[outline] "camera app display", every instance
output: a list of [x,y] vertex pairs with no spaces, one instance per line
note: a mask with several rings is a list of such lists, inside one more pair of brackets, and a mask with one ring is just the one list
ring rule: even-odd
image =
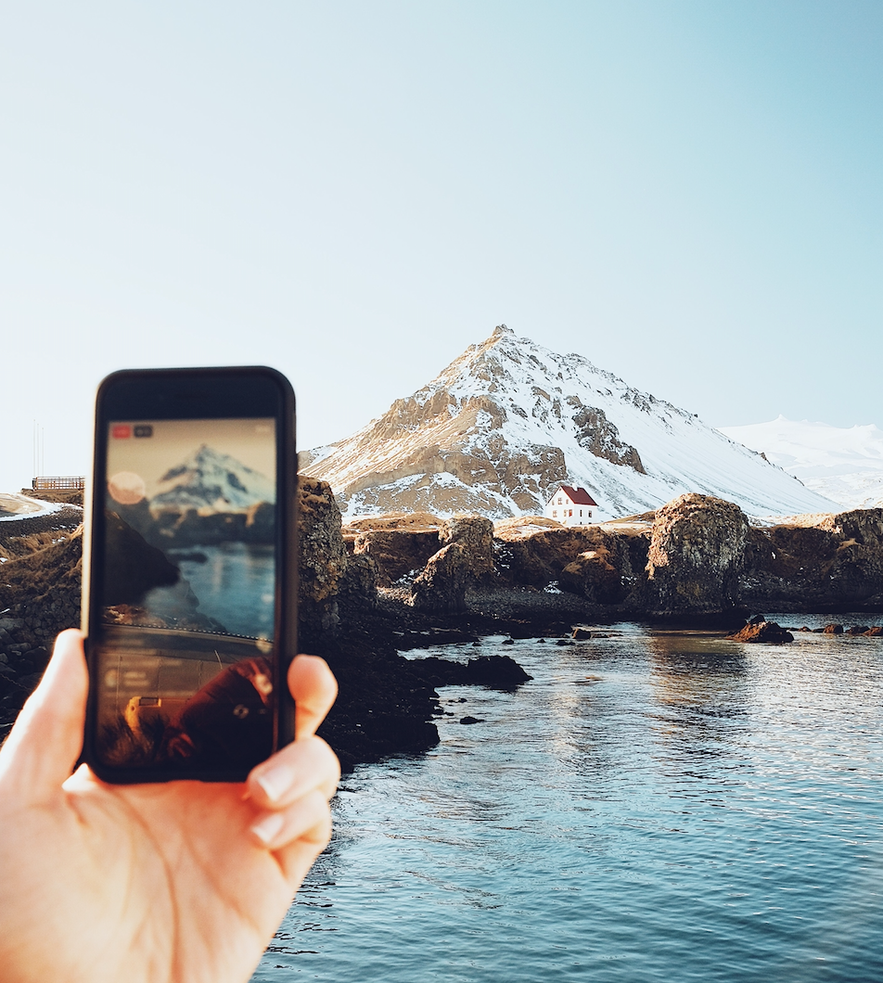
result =
[[104,555],[99,652],[98,720],[101,755],[108,765],[212,767],[260,760],[269,750],[272,739],[273,672],[272,667],[275,604],[276,484],[276,437],[274,419],[112,421],[107,434]]

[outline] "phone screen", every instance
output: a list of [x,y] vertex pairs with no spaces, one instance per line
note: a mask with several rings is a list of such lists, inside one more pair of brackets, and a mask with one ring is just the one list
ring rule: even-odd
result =
[[104,766],[175,774],[245,771],[271,753],[277,680],[275,657],[278,592],[277,428],[274,417],[187,419],[111,419],[103,421],[105,454],[101,488],[103,535],[95,542],[100,559],[93,581],[92,647],[95,754]]

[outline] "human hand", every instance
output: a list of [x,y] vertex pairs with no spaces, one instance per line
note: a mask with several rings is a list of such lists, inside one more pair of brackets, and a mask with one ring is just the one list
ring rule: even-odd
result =
[[334,753],[315,733],[335,699],[337,686],[324,660],[300,655],[292,663],[288,680],[296,705],[296,740],[253,769],[245,784],[182,781],[145,785],[109,785],[96,778],[85,764],[70,775],[81,749],[88,682],[81,634],[71,629],[58,636],[53,657],[41,683],[23,709],[0,754],[0,971],[6,983],[55,980],[71,983],[200,983],[248,980],[310,866],[330,839],[330,803],[341,771]]

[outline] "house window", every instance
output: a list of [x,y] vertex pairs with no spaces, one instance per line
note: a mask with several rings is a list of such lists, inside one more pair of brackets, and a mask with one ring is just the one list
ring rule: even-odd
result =
[[591,510],[587,510],[587,517],[591,517],[592,515],[592,514]]
[[552,516],[553,518],[557,518],[557,509],[553,509],[552,512]]
[[582,517],[583,515],[583,511],[581,508],[579,511],[579,516]]
[[573,516],[573,509],[570,509],[568,513],[568,516],[571,517]]
[[558,497],[557,502],[558,505],[561,505],[563,502],[562,497]]

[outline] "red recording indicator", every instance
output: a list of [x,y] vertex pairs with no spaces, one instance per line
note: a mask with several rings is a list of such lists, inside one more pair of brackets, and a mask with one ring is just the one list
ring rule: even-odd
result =
[[131,437],[132,429],[130,425],[124,424],[117,424],[112,427],[111,435],[113,439],[126,439]]

